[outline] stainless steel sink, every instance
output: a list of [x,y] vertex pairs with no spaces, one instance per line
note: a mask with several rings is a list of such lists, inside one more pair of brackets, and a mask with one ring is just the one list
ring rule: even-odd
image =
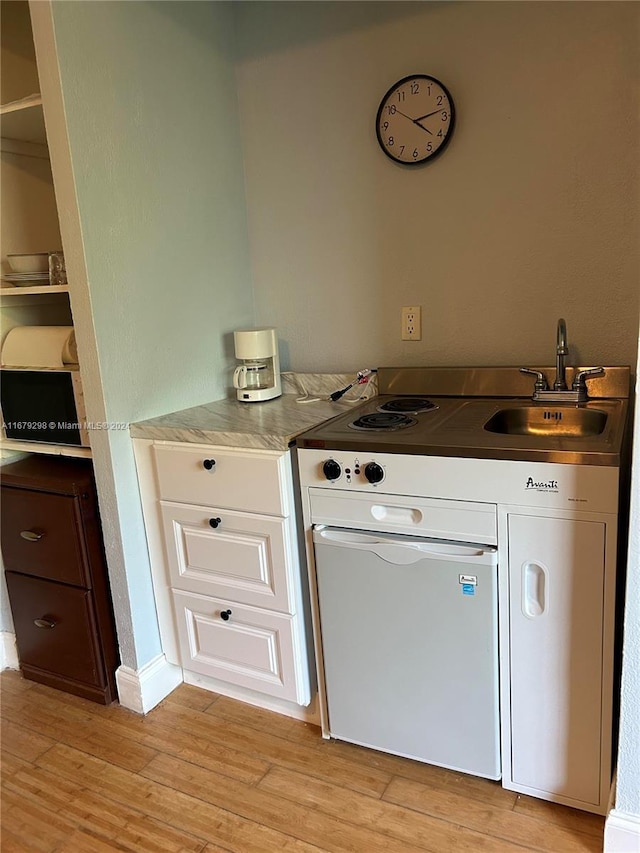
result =
[[[418,394],[433,400],[440,407],[420,417],[420,427],[411,446],[412,452],[433,455],[583,465],[620,466],[629,400],[630,368],[620,366],[604,366],[604,373],[590,380],[588,401],[582,403],[575,401],[532,401],[532,381],[515,368],[379,368],[378,376],[382,393],[409,396]],[[570,386],[586,368],[566,368],[566,382]],[[404,437],[388,452],[407,453],[406,431]],[[535,373],[553,374],[553,368],[535,365]]]
[[565,407],[546,407],[537,405],[502,409],[496,412],[484,425],[485,431],[508,435],[520,435],[554,437],[587,437],[601,435],[606,427],[608,416],[606,412],[596,409]]

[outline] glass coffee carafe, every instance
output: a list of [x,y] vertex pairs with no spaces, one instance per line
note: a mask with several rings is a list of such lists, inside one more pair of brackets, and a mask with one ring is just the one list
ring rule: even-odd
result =
[[274,380],[273,359],[267,359],[261,362],[249,361],[237,366],[234,372],[233,384],[236,389],[261,390],[269,388],[274,386]]

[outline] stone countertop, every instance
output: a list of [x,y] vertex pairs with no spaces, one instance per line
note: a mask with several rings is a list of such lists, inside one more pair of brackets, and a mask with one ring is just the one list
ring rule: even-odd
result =
[[[314,402],[297,402],[301,397],[300,385],[296,393],[285,393],[280,397],[270,401],[246,403],[231,399],[224,399],[132,424],[129,432],[132,438],[207,444],[244,448],[286,450],[297,435],[353,407],[353,401],[358,399],[363,389],[355,387],[338,402],[321,399]],[[313,392],[325,396],[353,381],[353,374],[333,376],[322,388]],[[302,386],[302,398],[306,395],[310,383]],[[283,388],[289,391],[292,387],[288,382]]]

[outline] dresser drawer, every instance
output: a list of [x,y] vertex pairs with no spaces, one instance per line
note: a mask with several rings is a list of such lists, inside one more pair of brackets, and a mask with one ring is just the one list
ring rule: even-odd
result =
[[33,668],[86,684],[101,686],[105,683],[104,675],[94,643],[95,621],[89,591],[6,571],[6,577],[17,642],[20,664],[26,668]]
[[231,599],[237,602],[284,612],[291,612],[293,606],[289,599],[287,579],[287,564],[292,562],[292,549],[289,533],[289,520],[250,513],[242,513],[227,509],[200,507],[161,501],[164,533],[172,587],[185,591]]
[[285,454],[278,454],[241,452],[202,445],[158,445],[154,447],[160,495],[162,499],[202,505],[223,507],[283,516],[290,515],[289,502],[285,482]]
[[76,497],[2,486],[1,534],[3,558],[6,569],[48,579],[52,579],[81,586],[89,586],[83,540],[81,535],[82,521]]
[[[300,652],[296,644],[297,617],[278,614],[221,600],[173,590],[182,662],[185,669],[274,696],[307,705],[310,700],[309,682],[302,675],[299,665]],[[228,613],[229,619],[221,618]]]

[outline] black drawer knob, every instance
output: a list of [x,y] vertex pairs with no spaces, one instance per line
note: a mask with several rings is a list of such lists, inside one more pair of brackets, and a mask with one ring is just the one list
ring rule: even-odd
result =
[[225,621],[229,621],[231,614],[232,616],[232,610],[228,609],[224,611],[221,611],[220,616],[221,619]]
[[46,629],[53,629],[56,624],[53,620],[45,618],[38,618],[34,620],[34,624],[39,628]]
[[28,530],[20,531],[20,536],[27,541],[34,542],[38,541],[43,538],[44,534],[45,533],[33,531]]
[[216,462],[214,459],[205,459],[202,464],[205,469],[209,471],[213,470],[215,468]]
[[219,518],[210,518],[209,521],[210,526],[215,529],[219,526],[221,522],[221,518],[217,517]]

